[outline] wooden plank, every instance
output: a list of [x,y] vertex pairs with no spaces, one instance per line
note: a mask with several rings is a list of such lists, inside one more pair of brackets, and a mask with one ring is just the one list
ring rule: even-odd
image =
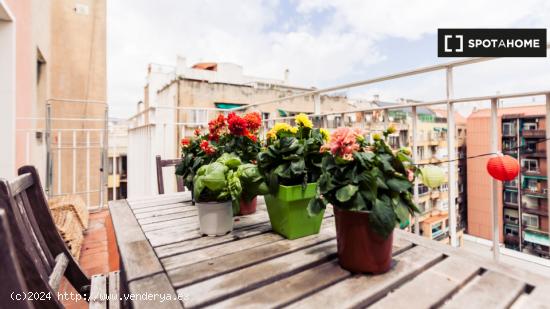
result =
[[427,308],[436,307],[440,305],[439,301],[443,301],[463,286],[469,280],[479,273],[480,269],[478,266],[458,257],[450,257],[423,272],[415,278],[397,289],[386,297],[375,303],[371,308]]
[[176,193],[172,193],[170,194],[142,197],[127,199],[129,204],[132,209],[136,209],[139,208],[159,205],[168,202],[168,203],[183,202],[191,202],[191,192],[178,192]]
[[441,307],[443,308],[508,308],[519,296],[525,289],[525,283],[500,273],[492,271],[488,271],[480,276],[478,280],[473,280],[461,290],[452,298]]
[[[178,293],[187,295],[188,299],[184,302],[185,308],[207,305],[228,297],[230,297],[278,280],[335,258],[336,250],[336,241],[332,240],[303,249],[268,261],[220,276],[216,277],[188,286],[178,289]],[[242,254],[239,259],[244,260],[249,258],[249,254]],[[172,283],[177,286],[172,277],[171,278]],[[195,270],[190,270],[189,273],[193,274]]]
[[52,272],[49,277],[49,284],[53,290],[57,292],[59,288],[61,281],[66,270],[69,262],[69,260],[65,254],[61,253],[56,256],[55,260],[55,264]]
[[[341,268],[336,260],[334,260],[306,270],[297,274],[251,291],[209,306],[213,308],[270,308],[281,307],[303,296],[314,292],[350,276],[349,272]],[[321,303],[319,307],[324,307]]]
[[155,217],[163,215],[181,213],[179,214],[183,214],[191,216],[197,216],[198,214],[197,209],[195,208],[184,208],[184,209],[177,207],[178,208],[173,208],[161,210],[155,212],[151,212],[135,214],[135,217],[138,219],[148,218]]
[[390,271],[384,274],[374,276],[364,275],[357,275],[333,285],[321,291],[292,304],[290,308],[318,308],[320,303],[327,308],[338,308],[361,307],[368,306],[383,297],[390,291],[411,279],[443,258],[440,252],[417,246],[396,256],[394,265]]
[[[155,230],[166,229],[172,227],[185,225],[189,225],[190,223],[194,223],[193,226],[194,228],[198,228],[197,221],[198,223],[198,218],[195,216],[191,217],[188,217],[160,222],[149,224],[144,224],[140,222],[144,231],[147,232]],[[243,217],[235,217],[235,223],[242,221],[247,221],[254,220],[254,222],[257,222],[256,218],[261,220],[259,221],[266,222],[269,220],[268,213],[261,211],[251,215]]]
[[449,256],[457,256],[462,257],[479,266],[484,269],[505,273],[509,276],[521,281],[523,281],[533,286],[544,285],[549,281],[548,277],[536,273],[524,268],[518,267],[510,267],[510,265],[505,263],[495,263],[492,258],[465,251],[460,248],[454,247],[438,242],[410,233],[404,231],[396,230],[395,233],[408,240],[420,246],[441,252],[442,253]]
[[123,200],[110,202],[110,211],[116,236],[119,251],[123,267],[125,271],[125,276],[126,280],[130,281],[134,279],[155,274],[164,271],[151,246],[145,236],[127,203]]
[[[275,247],[277,248],[282,247],[286,248],[288,252],[296,248],[300,248],[311,244],[311,240],[318,241],[334,237],[335,233],[331,225],[333,219],[329,218],[327,223],[321,231],[324,236],[318,237],[314,235],[293,241],[284,239],[281,235],[269,233],[243,239],[229,243],[217,246],[213,246],[191,251],[185,254],[174,255],[160,260],[166,270],[174,269],[200,262],[235,253],[246,254],[248,262],[252,261],[250,255],[254,254],[254,250],[250,251],[243,251],[257,246],[260,251],[266,249],[262,245],[271,244],[280,241]],[[269,256],[263,256],[263,258],[269,258]]]
[[[176,294],[165,274],[163,273],[129,282],[129,288],[131,295],[126,295],[130,298],[132,294],[136,296],[134,298],[131,302],[134,309],[146,309],[162,307],[164,309],[176,309],[183,308],[182,300],[186,299],[184,294]],[[156,295],[156,299],[148,299],[142,295],[148,296],[146,295]],[[164,296],[164,301],[159,298]]]
[[20,194],[20,193],[28,188],[33,185],[33,181],[32,177],[30,173],[26,173],[16,177],[13,181],[10,181],[11,192],[13,196]]
[[120,293],[120,275],[119,271],[113,271],[108,274],[108,283],[109,297],[108,304],[109,309],[119,309],[120,307],[120,303],[121,303],[120,299],[122,296]]
[[[155,247],[168,244],[201,237],[199,230],[198,216],[197,220],[193,223],[180,226],[170,227],[165,229],[148,232],[145,234],[153,247]],[[246,216],[244,217],[240,217],[239,221],[234,223],[234,231],[237,230],[262,223],[266,223],[268,219],[264,217],[252,217]]]
[[533,309],[546,309],[550,307],[550,284],[545,284],[547,285],[542,285],[535,287],[533,291],[529,294],[523,293],[518,299],[511,307],[513,309],[520,309],[524,308]]
[[166,204],[144,208],[132,209],[134,213],[135,214],[139,214],[152,212],[156,212],[161,210],[177,208],[182,210],[186,210],[197,209],[195,208],[197,207],[187,203],[169,203],[171,204]]
[[265,222],[257,225],[246,227],[242,229],[235,230],[231,233],[223,236],[215,237],[190,237],[181,241],[159,246],[154,248],[155,251],[160,258],[164,257],[212,246],[218,245],[234,241],[234,240],[241,239],[258,235],[271,231],[271,226],[269,222]]
[[89,301],[89,309],[94,309],[107,308],[106,285],[106,277],[103,275],[94,275],[91,279],[91,285]]
[[187,218],[195,217],[196,215],[192,214],[180,213],[176,213],[174,214],[162,215],[158,215],[158,216],[140,219],[138,219],[138,222],[142,225],[159,222],[174,220],[174,219]]

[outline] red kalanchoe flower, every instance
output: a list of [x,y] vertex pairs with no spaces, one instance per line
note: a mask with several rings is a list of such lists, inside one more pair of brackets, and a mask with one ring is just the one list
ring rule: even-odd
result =
[[247,130],[248,125],[246,120],[238,116],[234,113],[230,113],[227,118],[228,122],[228,128],[230,133],[237,136],[247,136],[249,133],[248,128]]
[[260,128],[262,121],[260,114],[256,112],[252,112],[245,115],[244,118],[246,120],[248,129],[254,132],[258,130]]
[[208,141],[205,140],[201,142],[200,147],[206,154],[207,155],[211,155],[215,153],[216,153],[216,148],[211,145]]
[[221,134],[223,134],[226,128],[226,124],[225,120],[226,120],[223,114],[219,114],[218,117],[210,121],[208,125],[209,125],[209,140],[211,140],[218,141]]
[[248,138],[254,142],[258,141],[257,140],[257,136],[249,132],[247,135]]
[[182,140],[181,138],[181,143],[182,147],[186,148],[190,145],[191,141],[190,138],[183,138]]
[[195,128],[194,133],[194,135],[198,137],[199,136],[201,135],[201,130],[199,128]]

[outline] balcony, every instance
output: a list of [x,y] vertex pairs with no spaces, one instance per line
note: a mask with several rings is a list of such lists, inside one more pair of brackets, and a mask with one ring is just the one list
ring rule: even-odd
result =
[[548,192],[547,194],[547,189],[543,189],[525,188],[527,189],[522,189],[522,194],[526,195],[530,197],[539,198],[547,198]]
[[546,172],[539,169],[540,168],[534,169],[530,169],[523,167],[521,170],[523,175],[528,176],[532,176],[543,177],[545,180],[546,174]]
[[525,138],[545,138],[546,135],[544,130],[536,129],[538,130],[523,130],[522,132],[522,136]]
[[521,154],[523,156],[533,158],[546,158],[546,151],[541,149],[528,149],[530,148],[523,150]]
[[527,203],[522,203],[522,207],[521,208],[522,212],[537,215],[548,216],[548,208],[543,206],[531,207],[527,207]]
[[506,234],[504,238],[505,243],[515,244],[519,244],[519,237],[518,235]]

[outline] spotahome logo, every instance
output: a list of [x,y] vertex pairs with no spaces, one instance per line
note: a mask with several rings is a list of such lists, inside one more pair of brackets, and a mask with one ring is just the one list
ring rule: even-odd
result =
[[546,42],[547,34],[547,29],[438,29],[438,57],[547,57],[547,49]]

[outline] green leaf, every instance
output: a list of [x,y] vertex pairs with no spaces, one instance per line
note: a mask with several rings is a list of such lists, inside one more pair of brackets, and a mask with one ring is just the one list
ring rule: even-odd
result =
[[384,201],[380,199],[377,199],[374,205],[372,210],[369,214],[369,222],[371,226],[372,230],[384,238],[387,238],[392,232],[395,226],[396,218],[395,212],[389,202],[390,201]]
[[323,198],[313,198],[309,201],[307,210],[310,217],[313,216],[318,215],[322,210],[326,208],[326,204]]
[[394,208],[398,220],[401,225],[402,225],[408,222],[409,218],[409,211],[407,205],[402,202],[400,198],[398,198],[398,201]]
[[412,184],[407,180],[396,178],[390,178],[386,183],[391,190],[399,193],[404,192],[411,188]]
[[356,193],[358,190],[358,186],[350,184],[347,185],[339,189],[336,193],[336,197],[338,201],[342,202],[346,202],[350,200]]

